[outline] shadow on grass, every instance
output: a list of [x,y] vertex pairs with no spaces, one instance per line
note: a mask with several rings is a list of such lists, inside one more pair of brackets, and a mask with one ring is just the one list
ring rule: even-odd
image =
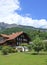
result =
[[31,55],[47,55],[47,53],[31,53]]

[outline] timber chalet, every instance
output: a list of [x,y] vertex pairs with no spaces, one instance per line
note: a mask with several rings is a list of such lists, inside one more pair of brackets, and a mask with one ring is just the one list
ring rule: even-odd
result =
[[9,45],[14,46],[18,46],[22,43],[29,43],[30,39],[29,37],[26,33],[22,32],[15,32],[17,33],[13,33],[9,35],[4,34],[0,34],[0,45]]

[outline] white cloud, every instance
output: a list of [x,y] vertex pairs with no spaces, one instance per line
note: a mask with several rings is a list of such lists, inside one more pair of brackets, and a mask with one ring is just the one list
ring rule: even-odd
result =
[[0,0],[0,19],[3,20],[3,18],[4,18],[8,16],[13,15],[13,11],[16,10],[21,9],[20,6],[20,4],[18,0]]
[[[18,23],[24,25],[33,26],[37,28],[41,27],[44,28],[46,28],[47,26],[44,25],[47,25],[47,20],[43,19],[39,20],[33,20],[32,18],[26,17],[21,17],[21,23]],[[44,27],[44,26],[45,26],[46,27]]]
[[10,23],[8,24],[14,23],[18,24],[31,26],[38,27],[43,27],[44,29],[44,25],[45,27],[46,28],[47,28],[47,26],[46,27],[45,24],[46,26],[47,24],[47,20],[43,19],[39,20],[34,20],[28,16],[30,16],[31,15],[27,13],[25,16],[23,16],[19,15],[16,11],[14,14],[14,11],[19,10],[21,10],[20,3],[19,1],[21,0],[0,0],[0,22]]

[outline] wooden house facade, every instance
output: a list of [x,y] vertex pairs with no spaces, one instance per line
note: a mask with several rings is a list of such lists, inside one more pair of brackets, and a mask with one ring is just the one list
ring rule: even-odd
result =
[[28,43],[29,45],[30,39],[29,37],[26,33],[22,32],[18,32],[14,33],[10,35],[1,34],[0,37],[0,45],[9,45],[14,46],[18,46],[22,43]]

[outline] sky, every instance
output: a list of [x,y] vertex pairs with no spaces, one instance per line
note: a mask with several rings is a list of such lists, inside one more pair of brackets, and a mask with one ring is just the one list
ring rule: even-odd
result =
[[0,0],[0,22],[3,22],[11,24],[14,23],[18,25],[22,25],[31,26],[38,28],[46,28],[47,30],[47,0]]

